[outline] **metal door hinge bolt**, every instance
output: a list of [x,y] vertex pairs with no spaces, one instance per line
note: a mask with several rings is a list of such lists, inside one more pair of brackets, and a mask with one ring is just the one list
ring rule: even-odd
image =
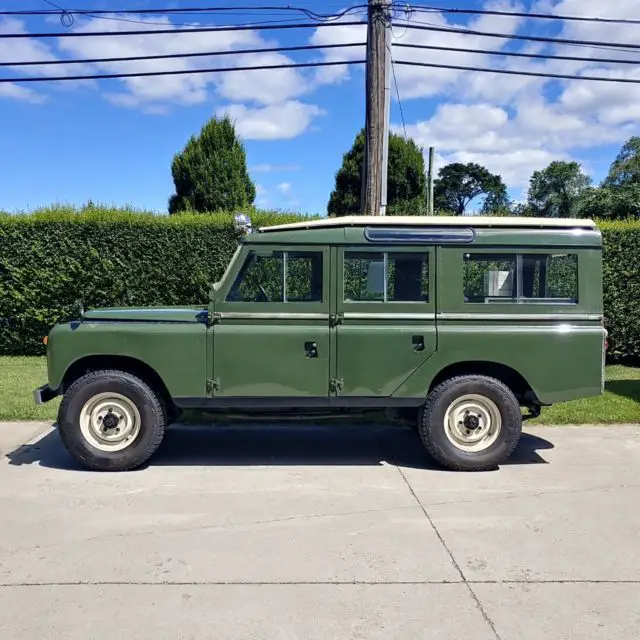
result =
[[343,323],[344,319],[344,318],[343,314],[339,313],[335,313],[337,314],[330,314],[329,321],[330,319],[330,326],[334,327],[339,325]]
[[342,378],[335,378],[330,380],[330,391],[333,393],[338,393],[342,391],[344,386],[344,383]]

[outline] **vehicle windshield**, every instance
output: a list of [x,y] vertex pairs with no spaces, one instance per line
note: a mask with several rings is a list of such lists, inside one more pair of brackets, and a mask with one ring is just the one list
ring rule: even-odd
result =
[[221,279],[213,284],[213,290],[218,291],[226,280],[230,272],[232,267],[238,256],[241,250],[241,245],[238,245],[235,252],[230,260],[224,273]]

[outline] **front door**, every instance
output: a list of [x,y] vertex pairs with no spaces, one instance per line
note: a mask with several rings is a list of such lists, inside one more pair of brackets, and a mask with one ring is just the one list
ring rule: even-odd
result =
[[337,278],[338,285],[335,292],[337,359],[335,386],[339,395],[369,397],[402,395],[402,385],[413,372],[435,353],[437,344],[435,313],[435,250],[431,247],[378,247],[339,248],[335,250],[336,269],[341,270],[344,276]]
[[242,266],[235,279],[226,285],[215,305],[216,322],[213,332],[213,355],[214,395],[220,397],[286,398],[291,397],[328,397],[330,375],[329,296],[330,267],[329,250],[315,247],[275,247],[246,245],[241,255]]

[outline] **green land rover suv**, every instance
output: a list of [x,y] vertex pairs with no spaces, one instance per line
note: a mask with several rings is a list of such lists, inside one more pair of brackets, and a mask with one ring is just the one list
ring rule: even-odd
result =
[[54,327],[48,337],[48,384],[34,391],[38,404],[62,394],[57,426],[65,447],[82,465],[95,470],[131,470],[148,460],[162,441],[165,429],[185,409],[263,417],[337,415],[377,410],[414,425],[427,452],[445,467],[457,470],[489,470],[507,460],[519,441],[523,420],[551,404],[603,393],[605,334],[603,322],[601,233],[590,220],[462,217],[343,217],[254,229],[246,215],[236,216],[239,245],[221,281],[212,284],[210,298],[195,308],[108,308],[85,311],[78,320]]

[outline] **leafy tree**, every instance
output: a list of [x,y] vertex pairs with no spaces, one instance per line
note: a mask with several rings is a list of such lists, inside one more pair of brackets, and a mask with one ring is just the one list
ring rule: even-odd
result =
[[545,169],[534,172],[530,180],[530,185],[528,193],[528,203],[533,215],[545,217],[572,217],[575,206],[579,196],[591,185],[591,178],[583,172],[580,164],[576,162],[554,161]]
[[230,118],[226,116],[221,119],[213,118],[203,127],[199,135],[191,137],[182,152],[175,155],[172,164],[172,174],[176,192],[169,200],[169,214],[177,213],[182,211],[209,212],[246,207],[252,205],[256,195],[255,187],[248,173],[244,145],[236,134],[234,125]]
[[636,185],[640,184],[640,137],[632,137],[624,145],[610,168],[609,173],[601,186],[609,188],[617,188],[632,185]]
[[640,219],[640,185],[632,184],[627,186],[616,188],[604,187],[587,189],[576,203],[575,210],[576,217],[584,218],[616,220],[635,219]]
[[434,184],[434,203],[436,208],[450,211],[456,215],[463,215],[469,203],[480,196],[485,196],[482,208],[482,213],[490,213],[501,210],[508,206],[507,190],[502,178],[498,175],[490,173],[486,168],[474,163],[454,163],[444,166],[439,172]]
[[[387,192],[388,213],[392,214],[417,215],[425,212],[426,181],[423,151],[413,140],[391,133],[389,139],[389,158]],[[361,201],[361,177],[364,158],[365,133],[362,129],[357,135],[352,147],[343,157],[342,165],[336,174],[334,190],[331,194],[327,208],[330,216],[338,216],[359,214]]]

